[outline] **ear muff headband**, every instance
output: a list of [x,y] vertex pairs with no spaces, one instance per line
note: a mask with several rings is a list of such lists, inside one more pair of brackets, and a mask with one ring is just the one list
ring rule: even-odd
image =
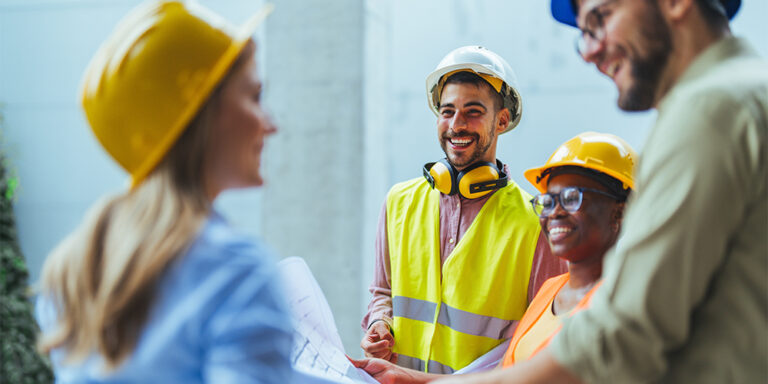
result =
[[423,173],[432,188],[436,189],[445,194],[452,195],[458,193],[463,197],[472,199],[481,197],[486,195],[492,191],[506,186],[508,179],[506,173],[503,172],[503,165],[498,159],[495,163],[485,162],[478,162],[471,165],[463,171],[459,172],[445,159],[440,159],[439,161],[425,164],[423,168]]

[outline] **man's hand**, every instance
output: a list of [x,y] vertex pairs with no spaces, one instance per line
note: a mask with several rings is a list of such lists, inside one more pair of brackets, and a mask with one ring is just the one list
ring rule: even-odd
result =
[[351,363],[356,367],[364,370],[376,380],[381,383],[386,384],[398,383],[415,384],[427,383],[431,378],[427,375],[422,373],[398,366],[388,361],[380,359],[367,359],[355,360],[348,357]]
[[397,355],[391,352],[394,345],[394,339],[386,322],[382,321],[375,321],[367,331],[361,342],[361,347],[367,357],[380,358],[388,361],[395,364],[397,360]]

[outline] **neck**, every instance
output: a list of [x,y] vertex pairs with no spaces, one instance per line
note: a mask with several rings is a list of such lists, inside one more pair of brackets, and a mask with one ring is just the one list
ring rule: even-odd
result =
[[[218,195],[222,192],[223,188],[221,188],[215,177],[205,177],[203,183],[204,192],[209,204],[212,204]],[[211,173],[206,172],[206,175],[209,175]]]
[[568,262],[569,279],[568,284],[571,289],[582,289],[591,288],[600,278],[602,274],[603,257],[593,258],[576,263]]
[[669,59],[656,91],[654,100],[654,108],[658,107],[658,104],[675,84],[692,63],[702,52],[721,39],[732,35],[727,27],[721,30],[711,26],[698,14],[698,10],[693,10],[686,17],[676,20],[666,20],[671,29],[673,50],[670,54]]

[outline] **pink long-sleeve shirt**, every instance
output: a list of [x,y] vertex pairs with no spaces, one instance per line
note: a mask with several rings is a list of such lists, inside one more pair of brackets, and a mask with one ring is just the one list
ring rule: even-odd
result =
[[[391,324],[392,308],[390,270],[390,262],[386,226],[386,201],[382,207],[379,219],[375,247],[375,258],[374,277],[369,289],[373,296],[368,306],[368,310],[361,323],[364,330],[368,328],[372,322],[381,319]],[[483,206],[493,194],[492,193],[478,199],[468,199],[456,195],[452,196],[441,194],[439,206],[440,222],[441,266],[452,252]],[[565,262],[551,255],[548,243],[542,232],[538,240],[533,259],[527,294],[529,304],[542,285],[548,278],[567,272],[567,266]]]

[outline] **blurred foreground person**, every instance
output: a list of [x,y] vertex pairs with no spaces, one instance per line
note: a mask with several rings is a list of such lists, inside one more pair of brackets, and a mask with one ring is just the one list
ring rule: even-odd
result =
[[[560,146],[552,155],[544,166],[526,171],[524,176],[542,193],[530,199],[535,213],[538,215],[541,228],[548,241],[553,255],[567,262],[568,272],[547,280],[538,292],[520,321],[500,366],[505,367],[526,360],[547,345],[561,325],[562,319],[588,306],[590,298],[599,285],[604,256],[616,242],[621,226],[625,201],[634,185],[632,176],[636,155],[633,149],[621,139],[613,135],[589,132],[578,135]],[[353,362],[383,383],[424,383],[436,379],[438,375],[422,373],[395,366],[383,360],[364,360]],[[456,380],[489,379],[503,375],[502,370],[464,376],[456,376]]]
[[43,332],[39,347],[51,355],[58,382],[213,383],[284,383],[290,381],[289,351],[291,344],[290,323],[277,280],[273,258],[261,244],[235,233],[212,208],[213,200],[225,189],[261,186],[260,158],[265,137],[276,131],[260,104],[261,84],[254,59],[255,45],[249,36],[270,9],[265,9],[239,29],[232,28],[215,14],[194,4],[170,1],[144,3],[129,14],[97,52],[85,74],[81,100],[91,128],[106,151],[132,176],[131,189],[97,203],[80,227],[55,249],[44,265],[37,314]]
[[583,59],[611,78],[618,90],[618,107],[627,110],[658,109],[658,118],[648,137],[636,173],[636,190],[628,205],[622,235],[615,252],[606,257],[604,282],[592,299],[590,307],[569,319],[547,348],[529,361],[513,366],[501,382],[510,383],[683,383],[765,383],[768,349],[768,159],[768,62],[758,56],[745,40],[732,36],[728,23],[740,7],[741,0],[551,0],[554,18],[581,30],[578,48]]

